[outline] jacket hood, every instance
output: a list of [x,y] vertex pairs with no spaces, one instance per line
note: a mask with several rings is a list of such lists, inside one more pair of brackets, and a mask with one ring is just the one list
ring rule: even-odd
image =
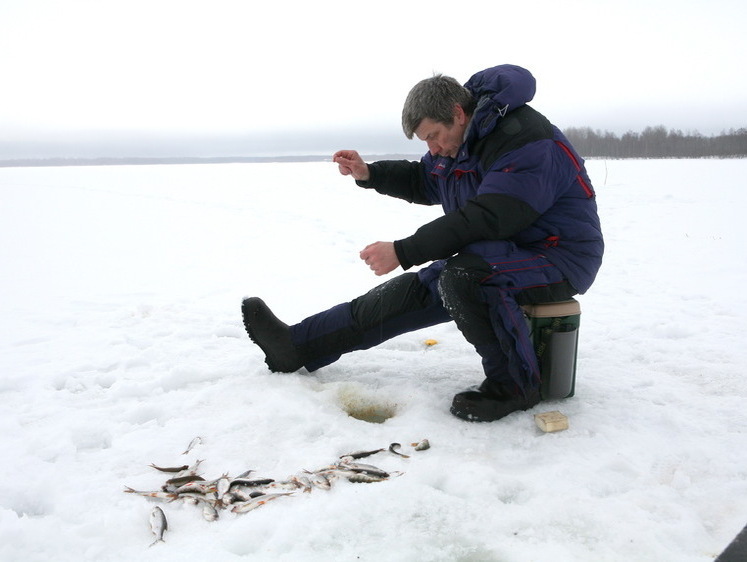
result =
[[522,67],[507,64],[493,67],[474,74],[465,85],[477,101],[477,105],[473,115],[468,137],[474,136],[481,138],[490,133],[495,127],[499,119],[503,117],[509,112],[523,105],[532,100],[536,91],[536,81],[530,72]]

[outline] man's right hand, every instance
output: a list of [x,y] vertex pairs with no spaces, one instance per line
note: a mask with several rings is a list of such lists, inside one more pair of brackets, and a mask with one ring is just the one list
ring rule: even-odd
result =
[[337,163],[339,170],[342,175],[351,175],[356,180],[363,181],[367,181],[370,176],[368,166],[356,151],[350,150],[340,150],[333,155],[333,162]]

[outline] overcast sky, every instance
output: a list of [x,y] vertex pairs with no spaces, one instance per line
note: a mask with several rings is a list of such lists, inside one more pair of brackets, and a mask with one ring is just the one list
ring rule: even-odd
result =
[[506,62],[531,69],[539,85],[532,105],[560,127],[584,126],[621,133],[655,125],[710,134],[747,125],[747,32],[747,3],[743,0],[563,0],[418,2],[406,0],[368,2],[220,0],[0,0],[0,158],[53,152],[89,140],[101,151],[187,151],[196,143],[215,151],[311,152],[311,147],[356,148],[356,140],[376,133],[377,140],[360,143],[421,153],[424,147],[403,137],[399,122],[402,103],[413,83],[438,71],[464,81],[481,69]]

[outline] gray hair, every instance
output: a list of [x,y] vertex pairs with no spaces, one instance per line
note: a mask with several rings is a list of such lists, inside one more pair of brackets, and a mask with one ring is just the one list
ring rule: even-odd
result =
[[415,130],[419,127],[422,120],[427,118],[439,123],[449,125],[453,122],[455,105],[459,104],[467,114],[471,115],[475,107],[475,100],[469,91],[453,78],[438,74],[417,83],[411,90],[405,101],[402,113],[402,127],[407,138],[412,140]]

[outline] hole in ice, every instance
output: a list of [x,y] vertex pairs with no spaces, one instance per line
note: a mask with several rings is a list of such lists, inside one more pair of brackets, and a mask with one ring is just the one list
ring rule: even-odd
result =
[[346,409],[347,413],[352,417],[370,423],[383,423],[388,419],[392,417],[396,414],[396,409],[388,405],[372,405],[374,404],[361,407],[353,407]]
[[370,423],[383,423],[388,419],[395,416],[397,412],[397,404],[381,397],[365,391],[360,386],[346,385],[339,389],[337,398],[340,406],[349,416]]

